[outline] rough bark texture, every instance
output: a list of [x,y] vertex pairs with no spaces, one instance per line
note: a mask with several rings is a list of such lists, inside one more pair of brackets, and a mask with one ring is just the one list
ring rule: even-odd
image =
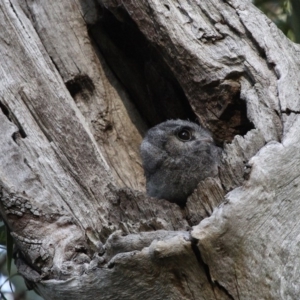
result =
[[[0,125],[0,210],[19,249],[17,263],[21,274],[46,299],[299,299],[299,252],[300,136],[300,100],[300,47],[286,39],[271,22],[247,0],[176,1],[172,0],[102,0],[97,1],[65,0],[61,1],[1,0],[0,5]],[[144,181],[139,154],[139,145],[146,128],[169,118],[188,118],[201,124],[212,131],[218,143],[224,146],[218,178],[208,178],[200,184],[183,209],[164,200],[152,199],[145,195]]]

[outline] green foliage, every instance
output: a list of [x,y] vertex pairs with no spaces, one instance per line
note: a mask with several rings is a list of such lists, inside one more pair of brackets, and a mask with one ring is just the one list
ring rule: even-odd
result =
[[13,250],[14,242],[9,230],[7,226],[6,227],[6,244],[7,262],[7,270],[10,277],[11,273],[11,266],[13,254]]
[[254,0],[254,4],[264,12],[283,32],[290,39],[295,42],[300,42],[300,31],[299,33],[300,25],[300,0]]
[[9,228],[3,223],[5,222],[1,222],[0,227],[0,248],[6,250],[6,255],[7,271],[10,276],[11,272],[11,267],[13,255],[13,250],[14,242],[9,230]]
[[[15,299],[26,300],[24,299],[31,300],[41,300],[43,299],[32,291],[28,291],[24,281],[22,277],[18,273],[15,265],[12,259],[13,255],[13,240],[10,234],[8,229],[3,222],[0,221],[0,250],[2,249],[2,252],[0,251],[0,275],[7,277],[6,281],[0,285],[0,300],[8,299],[5,296],[7,292],[6,292],[4,287],[7,282],[9,282],[9,284],[14,286],[14,291],[12,294]],[[11,289],[13,291],[12,286]]]
[[0,222],[0,248],[5,249],[6,247],[6,228],[4,224],[4,222]]

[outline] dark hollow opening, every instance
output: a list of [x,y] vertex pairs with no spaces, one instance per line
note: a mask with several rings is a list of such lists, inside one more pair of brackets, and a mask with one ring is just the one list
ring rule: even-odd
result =
[[188,119],[195,122],[197,119],[188,102],[183,91],[178,82],[156,48],[145,38],[136,25],[127,15],[123,13],[123,20],[119,21],[114,15],[107,10],[103,8],[103,12],[99,22],[88,29],[91,37],[95,42],[111,69],[126,89],[131,98],[142,117],[150,127],[169,119]]

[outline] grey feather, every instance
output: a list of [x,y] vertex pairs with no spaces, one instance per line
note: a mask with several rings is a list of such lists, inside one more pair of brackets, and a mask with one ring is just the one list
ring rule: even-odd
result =
[[147,190],[147,194],[153,197],[165,199],[180,204],[184,204],[187,198],[194,190],[199,182],[208,177],[213,177],[217,175],[221,149],[216,146],[209,131],[194,123],[182,120],[169,120],[150,129],[147,133],[141,145],[140,149],[146,180]]

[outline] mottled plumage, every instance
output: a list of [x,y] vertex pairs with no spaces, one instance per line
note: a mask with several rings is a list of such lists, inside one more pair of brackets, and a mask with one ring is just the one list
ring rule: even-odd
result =
[[147,133],[141,145],[141,155],[146,178],[147,192],[150,196],[165,199],[180,204],[184,204],[187,198],[197,186],[200,181],[208,177],[216,176],[218,172],[218,168],[219,158],[221,150],[215,144],[211,135],[207,130],[192,122],[180,120],[169,120],[150,129]]

